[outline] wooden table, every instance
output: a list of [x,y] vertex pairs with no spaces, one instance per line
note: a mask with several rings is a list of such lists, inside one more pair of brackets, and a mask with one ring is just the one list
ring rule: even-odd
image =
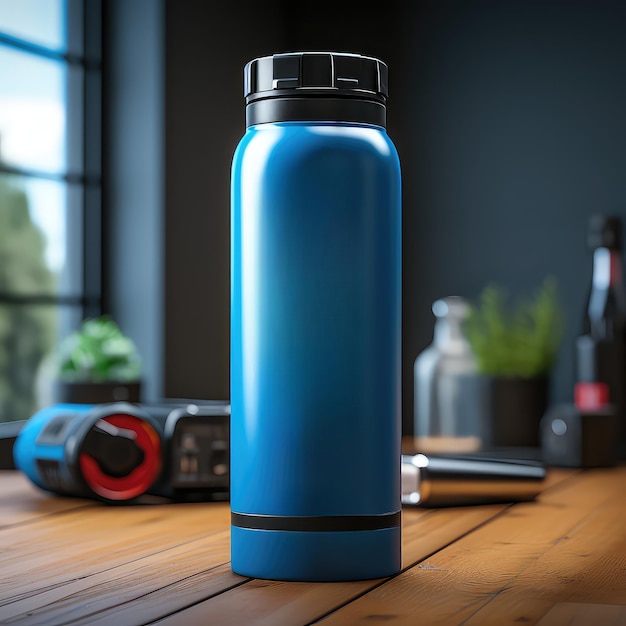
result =
[[403,573],[390,579],[345,583],[287,583],[243,578],[232,573],[229,566],[229,509],[227,504],[145,504],[120,507],[48,495],[34,488],[19,472],[0,471],[0,623],[61,625],[96,624],[222,625],[379,624],[458,624],[471,625],[500,624],[585,625],[626,624],[626,466],[607,470],[550,470],[543,492],[535,502],[429,510],[407,509],[403,511]]

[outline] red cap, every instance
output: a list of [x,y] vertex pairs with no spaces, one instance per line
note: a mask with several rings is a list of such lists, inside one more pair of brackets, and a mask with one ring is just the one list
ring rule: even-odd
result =
[[149,423],[133,415],[120,413],[106,416],[103,419],[116,427],[134,431],[136,438],[136,444],[143,450],[144,458],[140,465],[127,476],[121,477],[115,477],[105,474],[100,468],[97,462],[88,454],[80,453],[79,458],[80,469],[83,477],[89,488],[97,495],[107,500],[116,501],[128,500],[143,494],[153,485],[161,469],[161,443],[159,435]]

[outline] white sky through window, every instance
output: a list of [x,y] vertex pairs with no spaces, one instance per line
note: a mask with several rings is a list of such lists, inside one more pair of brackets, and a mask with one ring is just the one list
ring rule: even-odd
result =
[[[0,157],[6,164],[21,168],[58,174],[65,173],[67,168],[66,123],[66,67],[62,61],[44,58],[0,44]],[[64,2],[60,0],[0,0],[0,32],[58,49],[64,48]],[[28,196],[31,215],[46,236],[46,262],[55,273],[61,272],[66,257],[65,208],[67,197],[65,185],[19,177]]]

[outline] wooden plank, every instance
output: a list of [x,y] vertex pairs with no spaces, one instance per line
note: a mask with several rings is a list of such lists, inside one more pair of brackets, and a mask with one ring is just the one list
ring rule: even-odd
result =
[[[97,614],[90,614],[71,624],[75,626],[110,626],[111,622],[127,625],[143,625],[157,619],[229,590],[249,580],[232,573],[229,562],[208,571],[204,571],[176,582],[165,588],[161,588],[149,594],[137,598],[126,604],[116,604],[108,607]],[[59,626],[65,626],[65,622],[59,622]],[[51,626],[47,620],[46,625]]]
[[[283,625],[306,624],[323,614],[379,585],[383,580],[337,583],[297,583],[261,580],[255,579],[230,591],[171,616],[158,623],[169,626],[175,624],[186,625],[217,623],[225,626],[247,624],[279,626]],[[504,507],[492,506],[466,508],[465,510],[447,509],[427,511],[411,510],[403,512],[403,565],[407,566],[438,550],[461,535],[470,531],[500,513]]]
[[[379,585],[381,581],[370,581],[354,583],[336,583],[312,584],[253,580],[227,593],[172,616],[159,623],[168,624],[203,624],[209,621],[222,624],[263,624],[274,625],[307,623]],[[501,514],[506,509],[506,505],[493,505],[482,507],[473,507],[430,510],[405,508],[403,512],[403,567],[409,567]],[[552,470],[543,487],[550,490],[576,474],[577,470]]]
[[[598,470],[582,473],[543,493],[535,503],[521,503],[414,567],[322,620],[322,625],[371,623],[408,624],[417,619],[423,624],[479,624],[536,623],[556,600],[574,597],[586,588],[588,601],[615,602],[626,601],[626,503],[623,496],[626,483],[626,467],[614,470]],[[588,573],[584,574],[587,562],[593,563]],[[574,551],[565,559],[566,549]]]
[[529,567],[517,575],[514,580],[470,619],[467,624],[501,623],[505,615],[512,615],[533,622],[545,615],[556,602],[572,601],[592,603],[626,603],[626,505],[623,495],[626,481],[622,481],[619,495],[608,500],[600,509],[591,509],[575,526],[544,553]]
[[26,523],[44,517],[76,509],[81,509],[93,505],[91,501],[82,499],[57,497],[36,487],[25,475],[15,470],[0,470],[1,489],[0,531],[8,526]]
[[[108,623],[143,624],[206,599],[240,584],[246,580],[233,574],[228,564],[208,569],[211,564],[227,561],[229,554],[229,530],[221,530],[212,536],[171,549],[162,551],[114,568],[41,591],[35,596],[28,596],[0,609],[0,615],[15,622],[38,623],[38,617],[48,625],[71,623]],[[472,507],[462,518],[449,512],[410,510],[405,517],[405,561],[414,559],[416,550],[433,549],[499,512],[500,507],[481,507],[481,511]],[[246,597],[260,595],[266,605],[271,599],[273,589],[281,590],[286,584],[299,597],[299,601],[292,604],[293,611],[300,612],[303,603],[319,615],[318,601],[320,596],[331,607],[368,589],[377,582],[342,583],[318,585],[255,581]],[[284,610],[281,615],[271,614],[271,623],[290,623],[296,615]],[[237,608],[232,617],[236,624],[243,613],[236,597]],[[216,611],[211,601],[211,620]],[[233,611],[228,599],[226,613]],[[254,613],[250,618],[255,620],[259,617]]]
[[538,626],[588,626],[591,624],[596,624],[604,626],[626,626],[626,605],[604,604],[588,604],[577,602],[562,602],[557,604],[538,622]]
[[[312,619],[376,585],[376,581],[314,585],[257,581],[242,585],[245,580],[233,574],[228,565],[228,505],[222,504],[108,507],[93,503],[93,510],[67,514],[61,519],[47,519],[29,525],[27,537],[17,528],[6,528],[0,534],[0,549],[5,557],[13,552],[13,561],[2,560],[11,567],[12,577],[0,582],[0,597],[6,600],[0,616],[18,622],[55,624],[76,623],[105,623],[143,624],[240,585],[247,590],[243,604],[241,594],[223,594],[226,599],[212,598],[209,603],[211,620],[222,611],[237,617],[233,623],[263,623],[264,614],[269,624],[292,623],[303,613]],[[403,564],[407,567],[500,513],[502,506],[434,510],[408,509],[403,512]],[[563,480],[569,474],[561,473],[546,482],[547,486]],[[183,624],[193,617],[186,610]],[[283,605],[286,597],[289,601],[287,610]]]
[[0,553],[3,557],[0,581],[0,606],[21,597],[31,596],[56,586],[87,577],[209,535],[217,531],[223,531],[229,527],[230,512],[227,502],[226,503],[112,506],[101,505],[39,520],[25,527],[19,526],[9,527],[0,532]]
[[[183,608],[248,580],[232,573],[228,563],[229,553],[229,530],[219,530],[204,537],[95,574],[53,587],[34,596],[29,596],[0,607],[0,622],[57,625],[82,623],[95,624],[100,622],[111,624],[110,607],[116,607],[115,616],[116,623],[131,623],[137,607],[141,605],[141,624],[153,620],[179,608]],[[140,600],[140,604],[133,604],[132,600]]]

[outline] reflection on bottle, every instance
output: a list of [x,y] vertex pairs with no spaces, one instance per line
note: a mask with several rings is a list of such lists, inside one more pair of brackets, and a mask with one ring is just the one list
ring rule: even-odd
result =
[[470,311],[466,300],[455,295],[435,301],[432,308],[436,318],[433,342],[415,359],[414,374],[415,389],[414,426],[416,449],[421,452],[466,452],[478,450],[481,446],[481,396],[475,357],[463,330],[463,323]]

